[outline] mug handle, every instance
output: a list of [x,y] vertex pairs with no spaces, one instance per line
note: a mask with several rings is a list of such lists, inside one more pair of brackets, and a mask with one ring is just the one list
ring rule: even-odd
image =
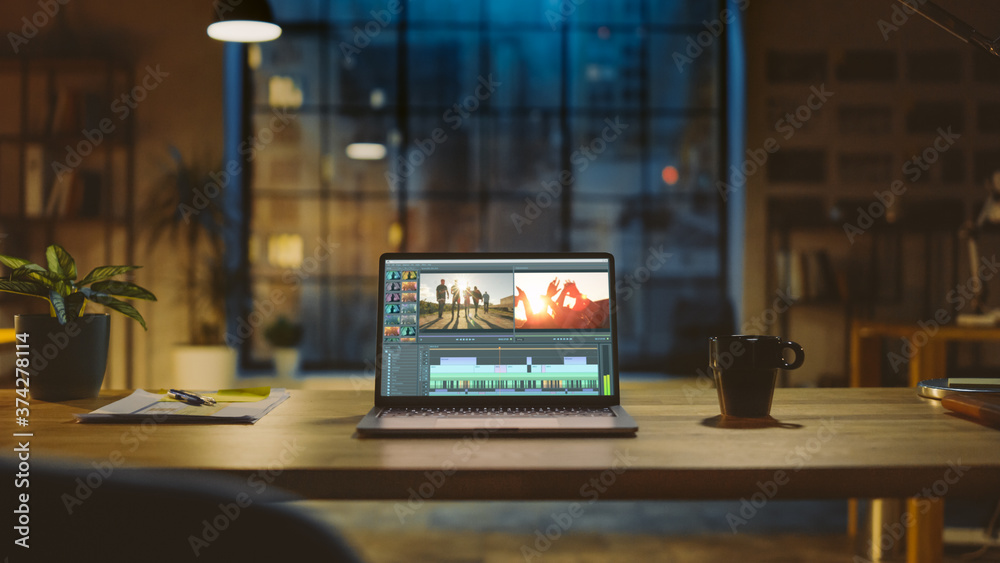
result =
[[787,341],[782,341],[780,350],[783,352],[786,349],[792,349],[795,353],[795,358],[793,362],[789,363],[785,361],[783,355],[779,357],[781,368],[790,370],[800,367],[804,361],[804,352],[801,346],[795,342]]

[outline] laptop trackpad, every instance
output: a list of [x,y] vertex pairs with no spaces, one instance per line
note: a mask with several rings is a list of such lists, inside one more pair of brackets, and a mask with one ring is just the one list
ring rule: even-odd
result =
[[441,418],[436,421],[435,427],[445,429],[473,429],[496,430],[513,430],[523,428],[560,428],[559,419],[554,417],[480,418],[457,417],[455,418]]

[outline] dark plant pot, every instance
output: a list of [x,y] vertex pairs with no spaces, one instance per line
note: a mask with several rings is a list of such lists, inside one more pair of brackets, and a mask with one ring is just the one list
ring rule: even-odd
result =
[[15,331],[18,335],[27,334],[26,342],[22,343],[19,338],[18,344],[28,344],[31,372],[28,390],[32,398],[45,401],[60,401],[98,397],[106,370],[110,333],[110,316],[106,314],[93,314],[84,316],[63,326],[53,317],[46,315],[15,315]]

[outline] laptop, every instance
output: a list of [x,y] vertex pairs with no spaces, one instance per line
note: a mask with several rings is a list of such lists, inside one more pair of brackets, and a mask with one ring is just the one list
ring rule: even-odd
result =
[[374,406],[356,427],[360,436],[479,434],[633,434],[639,429],[635,421],[620,405],[613,255],[605,253],[487,253],[439,254],[389,253],[380,257],[375,395]]

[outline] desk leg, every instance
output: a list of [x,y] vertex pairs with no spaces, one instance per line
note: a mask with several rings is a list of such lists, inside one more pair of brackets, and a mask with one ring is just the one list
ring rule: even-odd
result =
[[852,499],[852,504],[857,512],[852,519],[857,531],[850,539],[856,556],[852,561],[865,561],[869,563],[885,563],[902,561],[906,553],[907,547],[906,535],[912,530],[905,527],[907,507],[907,499],[897,498],[872,498],[862,503]]
[[[942,563],[943,554],[944,498],[938,498],[936,502],[931,502],[929,510],[926,505],[921,506],[920,499],[912,498],[907,500],[907,509],[913,518],[912,526],[907,530],[907,563]],[[920,511],[926,509],[925,514]]]
[[848,516],[847,531],[849,540],[852,546],[856,543],[859,531],[859,514],[858,514],[860,507],[856,498],[848,498]]
[[852,327],[851,336],[850,361],[850,387],[881,387],[881,354],[882,342],[881,337],[863,336],[857,327]]

